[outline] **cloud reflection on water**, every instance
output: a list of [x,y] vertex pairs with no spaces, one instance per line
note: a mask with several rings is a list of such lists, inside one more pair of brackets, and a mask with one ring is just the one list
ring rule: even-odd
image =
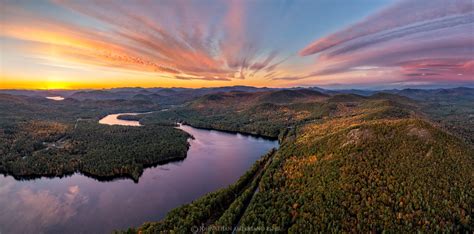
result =
[[0,206],[3,210],[0,214],[0,220],[3,225],[0,228],[0,233],[34,233],[38,231],[38,228],[45,228],[66,222],[77,214],[77,209],[82,205],[88,202],[88,197],[82,194],[78,185],[70,186],[67,190],[62,193],[55,193],[47,189],[41,189],[37,190],[27,186],[23,187],[16,191],[14,191],[16,183],[13,178],[9,177],[1,181],[0,188],[0,195],[3,197],[0,200]]

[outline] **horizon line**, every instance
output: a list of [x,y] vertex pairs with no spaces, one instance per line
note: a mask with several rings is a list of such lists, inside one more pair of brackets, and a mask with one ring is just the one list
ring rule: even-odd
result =
[[393,88],[359,88],[355,87],[337,88],[324,88],[320,86],[303,86],[281,87],[274,87],[264,86],[262,87],[246,85],[217,86],[215,87],[201,87],[197,88],[189,87],[140,87],[142,86],[129,87],[125,86],[108,88],[73,88],[51,89],[44,88],[44,89],[13,88],[0,88],[0,91],[88,91],[103,90],[126,89],[191,89],[195,90],[200,89],[213,89],[224,88],[243,87],[261,89],[278,89],[282,90],[287,89],[312,89],[316,88],[330,91],[347,90],[354,90],[373,91],[396,90],[405,90],[410,89],[427,90],[450,89],[466,88],[470,89],[474,89],[474,84],[470,85],[463,85],[448,87],[426,87],[421,85],[419,86],[412,86]]

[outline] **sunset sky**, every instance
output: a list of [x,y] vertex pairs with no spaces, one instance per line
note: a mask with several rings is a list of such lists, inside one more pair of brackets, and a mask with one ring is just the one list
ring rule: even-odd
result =
[[195,0],[132,1],[82,0],[65,1],[61,0],[0,0],[0,88],[47,89],[133,87],[200,87],[244,85],[277,87],[316,86],[331,88],[397,88],[415,86],[431,87],[458,86],[474,86],[474,4],[472,0],[411,0],[407,1],[379,0],[281,0]]

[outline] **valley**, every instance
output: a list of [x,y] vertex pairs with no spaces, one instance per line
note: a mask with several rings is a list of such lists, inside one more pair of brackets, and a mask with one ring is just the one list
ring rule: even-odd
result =
[[[335,230],[357,232],[389,230],[407,232],[414,230],[437,231],[468,231],[472,229],[472,207],[474,203],[473,178],[474,153],[472,141],[472,130],[474,94],[472,89],[381,91],[364,95],[312,89],[250,89],[242,92],[243,87],[237,87],[189,94],[190,90],[180,91],[194,97],[190,100],[166,102],[162,101],[123,99],[122,93],[113,99],[114,91],[104,91],[98,96],[94,91],[90,98],[82,100],[70,98],[64,93],[55,94],[66,97],[61,101],[54,101],[27,95],[3,94],[1,105],[9,110],[2,118],[2,150],[1,171],[18,179],[27,179],[69,175],[76,172],[101,180],[129,178],[139,184],[147,167],[176,160],[187,162],[194,141],[186,126],[237,133],[244,137],[260,136],[266,139],[278,139],[280,147],[266,154],[251,167],[241,167],[246,173],[227,187],[187,201],[167,214],[150,220],[141,226],[121,229],[127,232],[151,233],[172,231],[183,232],[198,227],[204,231],[242,229],[248,227],[297,232],[308,231]],[[127,122],[132,126],[99,125],[107,114],[111,125]],[[127,92],[145,92],[131,89]],[[82,90],[81,99],[87,94]]]
[[[173,211],[162,221],[146,224],[136,230],[143,233],[155,233],[161,231],[179,231],[189,230],[196,226],[208,231],[228,227],[271,227],[281,231],[305,232],[327,230],[354,231],[359,232],[389,230],[404,232],[415,230],[434,231],[438,230],[466,231],[472,228],[473,181],[474,175],[472,171],[474,152],[470,134],[459,134],[465,131],[471,131],[472,115],[456,116],[456,121],[451,120],[452,113],[446,113],[440,118],[441,109],[433,113],[432,104],[437,101],[422,102],[392,93],[376,93],[369,96],[350,94],[325,95],[321,93],[295,90],[282,92],[276,90],[271,96],[290,95],[283,98],[265,99],[266,94],[229,93],[205,96],[172,113],[144,116],[141,122],[154,121],[164,118],[177,119],[196,126],[265,135],[279,138],[282,146],[274,155],[258,183],[258,191],[246,209],[242,204],[249,199],[244,192],[230,204],[217,201],[215,205],[205,200],[217,195],[211,194],[190,204],[191,207],[205,207],[192,211],[186,205]],[[451,101],[449,95],[435,95],[453,109],[472,113],[473,107],[472,97],[464,96],[469,100]],[[211,209],[208,214],[220,216],[211,219],[202,213],[207,209]],[[450,131],[449,125],[457,129],[462,131]],[[227,192],[221,189],[218,194]],[[213,211],[214,206],[221,207]]]
[[[73,232],[104,233],[139,225],[145,221],[164,217],[171,209],[190,202],[208,193],[232,184],[266,152],[278,146],[278,142],[244,135],[198,129],[180,124],[175,130],[194,137],[188,139],[189,146],[185,158],[162,161],[156,165],[146,166],[136,179],[127,176],[123,177],[118,173],[107,177],[80,171],[66,175],[62,174],[57,176],[47,175],[32,177],[9,175],[0,178],[0,205],[8,215],[0,215],[0,231],[8,233],[29,233],[39,231],[46,233],[66,233]],[[121,137],[119,130],[128,134],[132,130],[141,131],[145,126],[139,127],[131,120],[127,126],[111,126],[99,124],[100,129],[114,129],[109,137]],[[124,153],[128,150],[133,152],[135,144],[142,143],[138,137],[126,139],[118,150]],[[110,161],[122,162],[120,155],[106,154],[104,165],[110,165]],[[86,150],[110,150],[107,145],[97,145],[93,140]],[[157,133],[173,138],[159,128],[150,128]],[[45,166],[51,167],[50,158],[44,158]],[[100,164],[96,164],[95,170],[106,170]],[[71,157],[66,154],[61,154],[54,157]],[[30,157],[40,157],[44,154],[34,154]],[[113,118],[108,118],[112,123],[116,123]],[[109,145],[109,140],[100,137]],[[95,121],[88,121],[91,126]],[[48,152],[48,147],[41,149]],[[151,138],[155,137],[144,135]]]

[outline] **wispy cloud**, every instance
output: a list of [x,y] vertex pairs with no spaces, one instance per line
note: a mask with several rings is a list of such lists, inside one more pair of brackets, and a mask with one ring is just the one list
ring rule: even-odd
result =
[[[317,40],[301,50],[299,54],[303,56],[318,55],[316,63],[308,77],[348,75],[352,72],[361,72],[360,67],[369,67],[395,71],[391,76],[406,77],[428,81],[446,80],[465,81],[473,80],[474,71],[470,65],[474,60],[474,3],[470,0],[445,1],[441,0],[423,0],[413,1],[405,0],[397,3],[347,28]],[[381,81],[390,79],[386,77],[378,77]]]
[[[289,86],[329,84],[354,84],[369,83],[380,84],[453,81],[472,82],[474,58],[474,3],[470,0],[402,0],[380,10],[386,1],[370,1],[362,3],[345,2],[342,8],[339,1],[312,1],[192,0],[135,1],[69,0],[49,0],[27,1],[1,0],[0,47],[5,58],[0,65],[0,77],[8,77],[10,84],[18,77],[35,77],[39,80],[49,77],[67,80],[88,76],[92,83],[117,83],[116,77],[122,77],[121,82],[140,80],[136,85],[145,84],[151,86],[163,84],[170,86],[191,84],[195,87],[201,86],[234,84]],[[369,15],[346,28],[334,28],[334,25],[343,25],[349,20],[357,19],[361,15]],[[316,34],[321,38],[310,43]],[[331,31],[335,33],[324,36],[323,32]],[[332,22],[326,25],[325,20]]]
[[[274,61],[278,52],[259,52],[257,41],[247,38],[245,21],[246,15],[246,3],[241,1],[218,2],[214,5],[203,5],[198,2],[180,1],[166,1],[162,2],[152,1],[125,2],[107,1],[92,1],[87,4],[76,1],[57,0],[53,3],[80,14],[89,19],[101,22],[100,28],[92,29],[84,26],[64,23],[57,19],[40,16],[14,6],[8,6],[5,17],[9,19],[2,23],[3,29],[0,36],[9,37],[37,43],[37,47],[43,49],[44,55],[60,57],[68,61],[95,66],[112,67],[142,72],[155,73],[181,79],[228,81],[235,79],[243,79],[258,72],[264,75],[268,73],[266,68],[278,66]],[[54,56],[49,52],[54,45]]]

